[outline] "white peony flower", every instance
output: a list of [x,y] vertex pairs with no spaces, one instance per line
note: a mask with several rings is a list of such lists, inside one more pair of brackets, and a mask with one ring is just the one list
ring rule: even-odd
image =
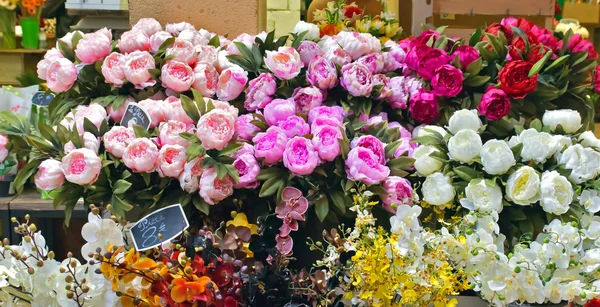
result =
[[434,147],[427,145],[421,145],[415,149],[413,153],[413,158],[415,159],[414,166],[419,176],[427,176],[441,169],[444,164],[440,161],[430,157],[431,154],[435,152],[441,152]]
[[507,198],[511,201],[519,205],[527,206],[540,200],[541,196],[540,178],[537,172],[531,167],[527,166],[523,166],[510,176],[507,182],[506,190]]
[[558,110],[546,111],[543,116],[542,121],[545,126],[549,126],[551,129],[551,131],[555,131],[558,125],[561,125],[565,133],[571,134],[576,132],[582,127],[581,120],[581,115],[577,111],[566,109]]
[[579,197],[579,203],[590,213],[594,214],[600,211],[600,192],[595,190],[584,190]]
[[299,34],[303,32],[307,31],[306,35],[304,37],[305,40],[309,40],[313,41],[319,38],[320,36],[320,31],[319,27],[315,24],[311,23],[308,23],[304,21],[299,21],[295,26],[293,29],[291,33],[298,35]]
[[550,172],[546,172],[542,175],[541,190],[542,197],[540,202],[545,212],[551,213],[557,215],[562,215],[568,211],[573,200],[574,192],[571,184],[567,178],[561,175],[556,171],[552,171]]
[[421,125],[416,127],[415,127],[412,132],[413,139],[415,137],[430,136],[434,136],[433,131],[438,132],[442,137],[446,137],[447,131],[443,128],[439,126],[431,125]]
[[486,213],[488,212],[492,212],[496,213],[502,211],[502,192],[499,186],[489,186],[485,180],[481,179],[475,179],[470,181],[465,190],[465,197],[460,200],[462,206],[472,211],[478,211]]
[[507,172],[510,168],[516,164],[516,161],[512,152],[508,145],[505,141],[499,140],[490,140],[482,146],[480,154],[481,158],[481,162],[484,167],[484,169],[488,174],[495,175],[501,175]]
[[590,148],[585,148],[579,144],[577,144],[568,148],[558,156],[558,162],[566,168],[572,171],[569,177],[570,181],[576,184],[580,184],[586,181],[594,179],[600,173],[600,153]]
[[87,241],[81,249],[82,256],[87,260],[91,259],[88,255],[90,252],[95,253],[97,248],[101,248],[104,252],[108,246],[111,245],[116,247],[124,245],[123,235],[121,230],[118,227],[117,223],[110,219],[104,219],[90,212],[88,215],[88,223],[84,224],[81,231],[82,237]]
[[455,195],[455,191],[452,185],[451,178],[439,172],[437,172],[428,176],[424,182],[422,188],[422,192],[424,201],[433,205],[444,205],[452,202]]
[[585,131],[579,136],[578,140],[581,144],[582,146],[587,147],[596,147],[594,148],[600,149],[600,141],[594,134],[594,132],[590,131]]
[[482,145],[482,141],[480,136],[475,131],[471,130],[461,130],[452,137],[450,139],[448,143],[449,157],[453,160],[458,161],[464,163],[472,163],[479,155],[481,151]]
[[537,163],[542,163],[546,162],[546,159],[555,153],[557,149],[553,141],[553,137],[549,133],[543,132],[539,132],[532,128],[523,131],[520,135],[519,138],[523,146],[521,154],[522,161],[526,162],[529,161],[534,161]]
[[482,122],[477,114],[477,110],[471,110],[463,109],[457,111],[450,117],[449,122],[448,129],[451,133],[455,134],[462,130],[472,130],[478,132],[479,128],[482,126]]
[[562,152],[562,150],[567,148],[573,145],[572,139],[570,137],[562,135],[553,135],[554,151],[557,153]]

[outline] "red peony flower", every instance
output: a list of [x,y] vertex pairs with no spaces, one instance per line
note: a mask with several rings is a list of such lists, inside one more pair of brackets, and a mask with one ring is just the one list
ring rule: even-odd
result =
[[499,74],[499,79],[502,90],[511,96],[516,99],[521,99],[536,90],[538,81],[538,73],[531,77],[528,77],[529,72],[533,65],[528,62],[520,60],[514,60],[507,63],[502,69]]

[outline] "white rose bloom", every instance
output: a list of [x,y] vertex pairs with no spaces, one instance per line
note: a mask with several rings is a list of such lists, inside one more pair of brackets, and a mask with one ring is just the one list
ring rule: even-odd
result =
[[439,172],[437,172],[428,176],[423,184],[422,189],[423,197],[424,201],[433,205],[444,205],[452,202],[455,195],[455,191],[453,185],[452,187],[451,178]]
[[448,143],[449,157],[453,160],[458,161],[464,163],[472,163],[479,155],[481,151],[482,145],[482,141],[480,136],[475,131],[471,130],[461,130],[452,137],[450,139]]
[[584,190],[579,197],[579,203],[590,213],[594,214],[600,211],[600,193],[599,191],[591,190]]
[[586,131],[580,135],[578,140],[581,144],[582,146],[587,147],[594,147],[598,149],[600,149],[600,140],[596,137],[592,131]]
[[306,35],[304,37],[305,40],[309,40],[313,41],[319,38],[320,36],[320,32],[319,28],[316,24],[310,23],[308,23],[304,21],[299,21],[295,26],[292,31],[291,33],[298,35],[299,34],[303,32],[307,31]]
[[566,109],[560,110],[546,111],[543,116],[542,121],[545,126],[549,126],[553,132],[555,131],[558,125],[561,125],[565,133],[571,134],[574,133],[581,128],[581,115],[577,111]]
[[524,162],[530,161],[534,161],[538,163],[544,163],[548,157],[555,153],[556,149],[555,143],[553,141],[553,137],[549,133],[543,132],[539,132],[532,128],[523,131],[520,135],[519,138],[523,144],[523,148],[521,153],[521,157]]
[[457,111],[450,117],[448,129],[451,133],[455,134],[462,130],[472,130],[477,132],[482,125],[481,121],[477,114],[477,110],[472,110],[462,109]]
[[440,161],[430,157],[431,154],[435,152],[440,152],[435,147],[427,145],[421,145],[415,149],[413,153],[413,158],[415,159],[414,166],[419,176],[427,176],[441,169],[444,164]]
[[542,197],[540,202],[545,212],[557,215],[561,215],[567,212],[573,200],[574,192],[571,184],[567,178],[561,175],[556,171],[549,172],[546,172],[542,175],[541,188]]
[[499,186],[497,185],[493,187],[488,185],[484,179],[473,179],[468,185],[465,190],[465,197],[460,200],[462,206],[472,211],[480,211],[485,213],[492,212],[500,212],[502,209],[502,192]]
[[445,137],[447,133],[447,131],[443,128],[439,126],[431,125],[421,125],[416,127],[413,129],[412,136],[414,137],[431,136],[435,135],[431,132],[433,131],[437,132],[443,136],[441,137]]
[[600,173],[600,153],[590,148],[585,148],[579,144],[577,144],[568,148],[562,153],[558,157],[559,164],[563,165],[572,171],[569,177],[570,181],[576,184],[580,184],[586,181],[594,179]]
[[514,203],[525,206],[536,202],[541,199],[540,186],[540,178],[536,171],[531,167],[527,166],[523,166],[510,176],[507,183],[506,190],[507,198]]
[[481,162],[484,167],[485,172],[492,175],[501,175],[507,172],[510,168],[516,164],[516,161],[514,157],[513,153],[508,145],[505,141],[499,140],[490,140],[482,146],[480,154],[481,158]]

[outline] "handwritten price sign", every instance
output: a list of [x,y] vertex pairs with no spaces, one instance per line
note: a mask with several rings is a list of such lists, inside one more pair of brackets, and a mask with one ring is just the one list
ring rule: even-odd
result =
[[[134,245],[137,251],[142,251],[150,249],[160,245],[164,242],[170,241],[181,234],[189,227],[189,223],[186,218],[185,214],[180,204],[175,204],[158,210],[146,216],[138,221],[130,230]],[[159,239],[159,234],[161,235]]]

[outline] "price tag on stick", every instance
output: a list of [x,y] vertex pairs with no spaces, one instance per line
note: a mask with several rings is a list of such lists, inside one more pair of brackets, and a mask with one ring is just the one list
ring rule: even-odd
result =
[[[180,204],[176,204],[159,209],[144,217],[131,227],[130,231],[134,246],[137,251],[142,251],[150,249],[160,245],[164,242],[170,241],[184,232],[189,227],[189,223]],[[157,237],[160,233],[161,238]]]
[[42,91],[38,91],[33,95],[32,100],[32,104],[39,106],[48,106],[53,99],[55,98],[55,94],[51,93],[47,95]]
[[121,125],[127,127],[131,127],[135,124],[143,127],[148,130],[152,121],[150,116],[144,108],[138,104],[134,102],[130,102],[127,106],[126,110],[123,116],[121,121]]

